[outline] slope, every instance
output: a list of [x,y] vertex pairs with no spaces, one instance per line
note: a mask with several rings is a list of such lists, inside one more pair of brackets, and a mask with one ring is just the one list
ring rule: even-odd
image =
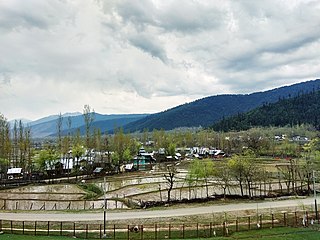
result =
[[[117,129],[122,127],[127,124],[131,122],[136,121],[146,116],[145,114],[139,115],[134,114],[136,115],[132,115],[132,117],[128,116],[129,117],[122,117],[106,120],[98,121],[94,121],[91,126],[91,128],[90,128],[93,133],[94,129],[98,129],[103,133],[112,133]],[[80,127],[71,129],[70,131],[71,134],[75,134],[79,130],[81,135],[84,135],[86,130],[85,125],[81,125]],[[62,135],[67,135],[69,132],[69,130],[66,129],[62,131]],[[57,134],[56,132],[50,135],[50,136],[54,137],[58,135]]]
[[[51,115],[49,116],[48,116],[41,118],[37,120],[28,122],[28,125],[31,126],[39,124],[44,123],[51,121],[57,120],[59,117],[59,115]],[[66,113],[62,115],[63,118],[70,117],[74,117],[79,116],[82,114],[78,112],[74,112],[76,113]]]
[[244,130],[257,126],[278,126],[295,125],[308,124],[313,125],[316,129],[320,130],[320,91],[315,91],[310,93],[301,95],[288,99],[284,99],[274,103],[265,104],[258,108],[252,110],[246,113],[241,113],[223,120],[214,124],[211,128],[217,131]]
[[180,127],[196,127],[201,126],[205,127],[209,126],[225,117],[227,117],[239,113],[246,112],[259,106],[266,103],[272,103],[277,101],[282,98],[288,98],[293,97],[299,94],[307,93],[320,88],[320,80],[314,80],[274,89],[268,91],[249,94],[219,95],[203,98],[190,103],[184,104],[162,112],[150,115],[137,121],[128,124],[124,126],[124,130],[128,132],[141,131],[145,129],[151,130],[156,129],[160,129],[169,130]]
[[[107,129],[109,130],[116,126],[120,127],[132,121],[135,121],[148,115],[146,114],[116,114],[106,115],[94,113],[94,120],[93,125],[98,124],[100,129]],[[33,125],[29,125],[31,129],[31,132],[34,138],[41,138],[49,136],[54,136],[57,132],[57,119],[53,119],[48,121]],[[70,117],[71,121],[71,127],[70,131],[73,132],[85,124],[84,121],[83,115],[79,115]],[[62,134],[66,134],[69,130],[68,123],[68,118],[64,117],[62,123]]]

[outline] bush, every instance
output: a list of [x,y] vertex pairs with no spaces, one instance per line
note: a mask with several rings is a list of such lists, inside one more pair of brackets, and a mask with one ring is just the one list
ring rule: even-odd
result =
[[96,199],[101,196],[102,196],[104,192],[103,191],[101,188],[96,185],[92,183],[88,183],[90,184],[79,184],[78,186],[85,191],[86,191],[86,196],[85,194],[84,199],[88,199],[86,200],[92,199]]
[[103,190],[101,188],[94,184],[87,184],[87,190],[91,192],[96,193],[98,195],[103,195]]

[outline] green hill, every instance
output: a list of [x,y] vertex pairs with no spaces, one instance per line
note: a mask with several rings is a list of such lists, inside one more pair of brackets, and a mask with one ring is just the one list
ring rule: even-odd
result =
[[124,130],[128,132],[142,131],[147,128],[150,132],[154,129],[160,129],[169,130],[181,127],[207,127],[220,120],[224,117],[228,117],[240,113],[246,112],[267,103],[272,103],[276,102],[280,99],[293,97],[304,93],[308,93],[315,90],[320,89],[320,79],[317,80],[309,81],[288,86],[282,87],[267,91],[248,94],[220,95],[212,96],[197,100],[193,102],[181,105],[162,112],[150,115],[137,121],[132,122],[124,126]]
[[257,126],[279,126],[294,125],[309,124],[313,125],[316,129],[320,130],[320,91],[314,91],[310,93],[299,95],[289,99],[283,99],[275,103],[265,104],[262,106],[246,113],[240,113],[231,117],[223,119],[216,123],[211,128],[217,131],[244,130]]

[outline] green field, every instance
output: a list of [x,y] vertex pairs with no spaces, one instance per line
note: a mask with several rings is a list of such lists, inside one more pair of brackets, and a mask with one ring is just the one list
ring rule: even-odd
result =
[[215,239],[249,239],[270,240],[268,239],[277,240],[314,240],[319,239],[320,233],[319,231],[313,229],[307,228],[275,228],[273,229],[253,230],[251,231],[241,232],[233,234],[232,237],[226,238],[220,237],[222,238],[212,238]]
[[2,234],[4,235],[0,235],[0,239],[3,240],[22,240],[20,239],[27,240],[64,240],[73,239],[71,238],[66,237],[50,236],[38,236],[24,235],[6,234]]
[[[308,228],[292,228],[286,227],[288,228],[279,228],[258,230],[254,230],[241,232],[233,234],[232,236],[226,237],[203,238],[203,240],[208,239],[208,240],[213,239],[217,240],[240,239],[248,239],[271,240],[269,239],[276,240],[318,240],[320,236],[319,230]],[[1,240],[18,240],[22,239],[27,240],[37,240],[41,239],[46,240],[63,240],[72,239],[67,237],[51,236],[42,236],[20,235],[8,234],[0,235]]]

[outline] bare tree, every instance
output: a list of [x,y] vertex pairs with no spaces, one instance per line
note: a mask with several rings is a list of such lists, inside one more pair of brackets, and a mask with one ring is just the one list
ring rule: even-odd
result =
[[13,162],[11,162],[12,167],[18,167],[18,128],[17,123],[18,125],[17,119],[14,123],[13,130],[12,151],[13,158]]
[[83,114],[85,124],[86,136],[86,146],[89,150],[90,146],[90,129],[92,124],[94,120],[95,114],[94,109],[90,109],[92,108],[88,105],[84,105]]
[[24,141],[24,148],[26,156],[25,155],[26,166],[26,170],[31,173],[33,172],[33,163],[32,161],[33,153],[31,137],[31,131],[30,127],[28,127],[25,129],[24,136],[25,134]]
[[173,165],[167,165],[167,173],[164,174],[164,177],[167,183],[167,193],[168,191],[167,198],[167,199],[168,204],[171,200],[171,191],[172,191],[175,180],[175,176],[177,172],[175,166]]
[[25,158],[24,141],[24,127],[21,120],[19,120],[19,124],[18,131],[19,132],[18,137],[18,144],[19,160],[19,167],[23,167],[21,168],[25,169],[25,163],[24,158]]
[[62,130],[63,118],[61,114],[61,113],[60,111],[57,121],[57,127],[58,143],[58,150],[60,153],[61,155],[62,149],[62,139],[61,134],[62,136]]
[[67,119],[68,130],[68,134],[69,140],[70,141],[71,130],[72,124],[72,119],[70,115]]
[[11,152],[12,142],[10,138],[10,126],[5,117],[0,112],[0,173],[1,177],[5,176],[6,175],[6,171],[8,167],[10,158],[11,156]]

